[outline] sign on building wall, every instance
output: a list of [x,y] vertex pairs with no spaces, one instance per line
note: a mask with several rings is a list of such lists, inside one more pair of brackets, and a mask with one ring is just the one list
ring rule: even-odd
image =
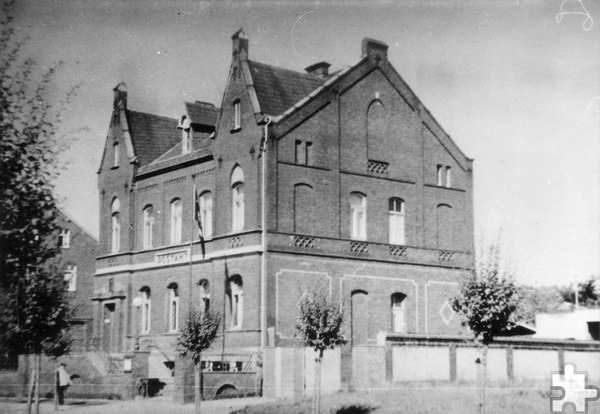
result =
[[155,263],[158,265],[167,265],[183,263],[189,262],[189,250],[188,249],[184,250],[165,253],[155,254]]

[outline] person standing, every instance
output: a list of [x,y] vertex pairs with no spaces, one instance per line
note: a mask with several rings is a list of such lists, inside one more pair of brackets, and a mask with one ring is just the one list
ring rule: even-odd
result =
[[61,363],[56,373],[57,388],[58,400],[58,405],[64,405],[64,394],[68,387],[72,384],[70,376],[66,370],[66,363]]

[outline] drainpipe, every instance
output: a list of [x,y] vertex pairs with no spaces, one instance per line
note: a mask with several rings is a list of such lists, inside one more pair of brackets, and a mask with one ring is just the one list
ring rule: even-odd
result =
[[265,117],[264,138],[262,158],[262,197],[261,201],[262,231],[262,246],[261,269],[261,347],[263,350],[266,346],[267,338],[267,328],[266,293],[267,295],[266,282],[266,273],[267,267],[266,263],[267,247],[267,227],[266,204],[266,184],[268,136],[268,128],[272,121],[270,117]]

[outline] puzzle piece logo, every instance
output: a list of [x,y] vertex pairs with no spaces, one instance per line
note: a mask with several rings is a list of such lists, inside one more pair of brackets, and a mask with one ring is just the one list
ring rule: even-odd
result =
[[561,392],[561,396],[552,396],[550,400],[552,413],[560,412],[561,413],[567,413],[566,409],[569,405],[573,407],[573,413],[587,413],[588,402],[600,399],[600,390],[597,386],[591,385],[587,385],[587,371],[577,371],[575,363],[565,363],[563,368],[564,374],[553,372],[551,378],[551,390],[556,390]]

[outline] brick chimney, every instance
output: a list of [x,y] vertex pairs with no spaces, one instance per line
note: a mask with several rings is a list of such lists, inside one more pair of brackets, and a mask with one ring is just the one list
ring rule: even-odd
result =
[[242,61],[248,58],[248,45],[249,43],[248,38],[241,27],[232,37],[232,50],[233,58],[235,59],[239,57]]
[[384,61],[387,61],[387,55],[388,45],[381,41],[369,38],[363,38],[362,43],[362,57],[366,56],[372,61],[377,64]]
[[122,82],[113,89],[114,93],[114,100],[113,104],[114,110],[127,109],[127,88],[126,83]]
[[316,63],[305,68],[306,73],[310,75],[322,78],[323,78],[329,75],[328,70],[331,65],[325,61],[321,61],[321,62]]

